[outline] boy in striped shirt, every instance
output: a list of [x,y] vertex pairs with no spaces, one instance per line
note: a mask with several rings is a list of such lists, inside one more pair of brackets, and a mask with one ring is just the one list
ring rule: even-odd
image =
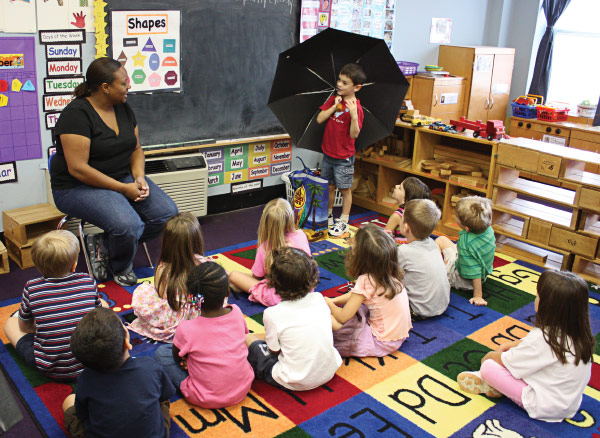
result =
[[473,290],[473,296],[468,302],[477,306],[486,306],[488,302],[482,298],[482,285],[488,275],[492,273],[495,249],[496,248],[494,231],[491,226],[492,216],[491,200],[476,196],[459,199],[455,209],[455,215],[458,226],[463,229],[459,232],[459,238],[456,244],[446,237],[442,236],[436,239],[436,243],[442,252],[450,285],[457,289]]
[[87,273],[75,273],[80,246],[77,239],[70,231],[58,230],[49,232],[34,241],[31,252],[34,264],[43,276],[29,281],[25,285],[19,312],[8,319],[4,326],[4,332],[19,355],[23,357],[27,364],[36,368],[50,378],[61,380],[74,380],[84,367],[72,354],[70,344],[71,335],[81,318],[96,307],[103,306],[108,307],[107,303],[100,299],[95,282]]

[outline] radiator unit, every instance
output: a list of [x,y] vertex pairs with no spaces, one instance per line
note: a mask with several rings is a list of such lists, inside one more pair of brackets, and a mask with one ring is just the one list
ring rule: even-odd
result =
[[172,198],[180,212],[190,212],[197,217],[207,215],[208,168],[203,155],[199,153],[192,153],[183,155],[154,157],[146,157],[145,164],[145,170],[146,176],[159,186],[162,190]]

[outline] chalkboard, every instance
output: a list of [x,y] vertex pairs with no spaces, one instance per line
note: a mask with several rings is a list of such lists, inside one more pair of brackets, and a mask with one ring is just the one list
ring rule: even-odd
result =
[[138,120],[141,145],[152,145],[206,139],[224,139],[250,137],[284,133],[284,129],[267,106],[268,99],[279,53],[298,43],[300,0],[180,0],[158,1],[134,0],[110,0],[108,9],[149,10],[181,9],[182,13],[181,34],[181,63],[182,93],[131,94],[128,98]]

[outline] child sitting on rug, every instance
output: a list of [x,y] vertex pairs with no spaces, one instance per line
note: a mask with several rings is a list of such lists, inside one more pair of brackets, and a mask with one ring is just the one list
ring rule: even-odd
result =
[[438,247],[430,236],[441,216],[440,211],[433,201],[424,199],[416,199],[406,202],[404,213],[400,227],[407,238],[408,243],[398,247],[398,256],[400,267],[404,272],[403,280],[408,296],[412,320],[421,320],[442,314],[448,306],[450,299],[450,285],[447,277],[445,265]]
[[67,397],[63,403],[66,427],[72,437],[168,437],[170,428],[169,399],[175,394],[175,390],[161,366],[149,357],[131,357],[128,351],[132,349],[128,332],[123,325],[118,315],[109,309],[94,309],[81,320],[71,338],[71,346],[75,355],[86,367],[77,380],[76,393]]
[[494,253],[496,248],[494,231],[491,226],[492,216],[491,200],[477,196],[471,196],[460,199],[456,204],[455,213],[457,224],[461,229],[456,245],[450,239],[444,236],[439,236],[435,241],[443,256],[450,285],[457,289],[473,290],[473,296],[468,302],[477,306],[487,306],[487,301],[483,299],[483,283],[493,270]]
[[128,328],[146,337],[164,342],[172,342],[177,326],[183,321],[196,318],[199,313],[198,309],[188,303],[185,283],[188,273],[196,266],[208,260],[203,255],[203,238],[200,225],[196,217],[190,212],[175,214],[165,225],[163,233],[161,251],[154,278],[154,285],[147,283],[143,283],[134,290],[132,300],[132,307],[137,318],[130,324]]
[[582,401],[583,392],[591,376],[595,340],[590,325],[588,284],[581,278],[570,272],[544,271],[538,279],[535,303],[535,327],[523,339],[502,344],[495,350],[484,355],[480,372],[461,372],[457,378],[460,388],[467,392],[477,394],[483,393],[490,397],[498,397],[505,395],[526,411],[531,418],[552,422],[558,422],[576,415]]
[[416,177],[408,177],[402,181],[402,183],[395,186],[392,196],[399,204],[398,209],[392,213],[384,230],[394,236],[397,231],[402,234],[402,227],[399,228],[403,215],[405,204],[411,200],[416,199],[430,199],[431,193],[429,187]]
[[334,344],[343,357],[361,357],[372,356],[381,357],[396,351],[409,336],[409,331],[412,327],[408,297],[402,282],[403,274],[398,261],[397,247],[393,239],[379,227],[373,224],[368,224],[356,233],[353,245],[346,257],[346,268],[348,275],[357,279],[354,289],[333,299],[325,298],[332,314]]
[[334,375],[343,361],[333,345],[330,312],[321,293],[311,293],[318,282],[319,276],[317,263],[306,253],[298,248],[284,247],[272,251],[273,263],[267,276],[269,287],[273,287],[281,298],[281,303],[264,310],[263,321],[265,332],[264,338],[251,334],[246,335],[246,344],[248,348],[248,358],[257,378],[279,388],[297,391],[309,390],[327,383]]
[[300,249],[311,256],[311,252],[306,234],[301,230],[295,229],[294,214],[289,202],[279,197],[266,204],[261,217],[258,230],[258,246],[254,263],[251,269],[252,276],[238,271],[233,271],[229,274],[231,284],[241,290],[250,294],[249,300],[260,303],[266,306],[272,306],[278,304],[282,298],[276,293],[274,288],[268,286],[265,277],[272,262],[272,251],[287,246]]
[[157,349],[154,356],[156,360],[162,364],[171,380],[189,403],[208,409],[216,409],[234,405],[241,402],[249,392],[254,376],[251,366],[246,359],[248,352],[244,342],[248,329],[243,315],[239,307],[233,304],[224,307],[225,300],[229,294],[228,278],[224,269],[218,264],[209,262],[197,266],[190,272],[186,284],[190,299],[200,308],[200,315],[194,320],[182,321],[176,331],[172,346],[164,345]]
[[43,276],[29,281],[25,285],[18,314],[8,319],[4,326],[6,336],[19,355],[23,357],[27,364],[37,369],[50,378],[64,380],[74,380],[84,367],[73,355],[69,342],[73,331],[82,317],[100,305],[108,307],[107,303],[100,299],[95,281],[86,273],[75,273],[80,246],[74,234],[65,230],[57,230],[46,233],[33,242],[31,250],[32,259],[36,267]]

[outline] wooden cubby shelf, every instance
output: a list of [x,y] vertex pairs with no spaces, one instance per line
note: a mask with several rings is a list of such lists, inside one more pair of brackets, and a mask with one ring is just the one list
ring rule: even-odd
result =
[[[364,157],[361,153],[357,153],[355,165],[355,176],[360,176],[368,188],[353,192],[353,203],[387,215],[391,215],[398,205],[383,202],[384,198],[389,198],[394,187],[410,176],[416,176],[429,186],[435,193],[433,197],[442,210],[442,216],[437,228],[438,232],[457,237],[460,229],[455,223],[452,197],[475,195],[491,198],[492,179],[496,152],[498,142],[472,137],[471,132],[454,134],[431,130],[426,127],[418,128],[403,122],[397,122],[393,136],[384,141],[388,150],[386,154]],[[463,174],[456,172],[446,176],[436,175],[421,167],[424,160],[460,166],[472,167],[476,175],[467,173]],[[399,143],[403,152],[392,158],[385,156],[389,153],[393,154]]]

